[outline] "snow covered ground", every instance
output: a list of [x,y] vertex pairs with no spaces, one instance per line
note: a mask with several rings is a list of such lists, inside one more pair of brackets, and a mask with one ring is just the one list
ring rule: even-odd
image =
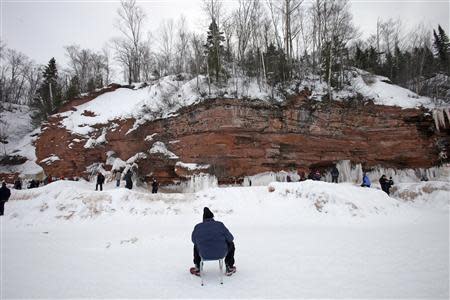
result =
[[[335,184],[308,181],[300,183],[272,183],[268,186],[213,188],[195,193],[177,194],[150,194],[143,188],[131,191],[108,184],[103,192],[94,192],[92,183],[59,181],[38,189],[15,191],[6,206],[6,215],[1,218],[1,298],[233,298],[449,298],[449,210],[450,186],[449,182],[402,183],[391,198],[379,190],[359,187],[349,183]],[[189,274],[188,269],[192,264],[192,245],[189,237],[195,224],[201,221],[203,206],[210,207],[218,220],[223,221],[235,236],[237,273],[224,279],[223,287],[218,282],[218,266],[211,262],[206,264],[205,286],[201,288],[199,279]]]
[[19,155],[27,158],[29,160],[20,165],[4,166],[0,164],[0,173],[20,173],[24,177],[31,177],[43,172],[43,169],[36,162],[35,148],[33,144],[40,130],[39,129],[33,130],[33,127],[31,123],[31,114],[29,106],[6,103],[0,103],[0,136],[4,135],[7,140],[8,144],[0,144],[0,156],[5,154],[12,155]]

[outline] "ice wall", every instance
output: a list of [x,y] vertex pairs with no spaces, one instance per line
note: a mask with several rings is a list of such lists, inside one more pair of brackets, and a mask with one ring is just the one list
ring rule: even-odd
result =
[[440,129],[442,129],[450,127],[450,107],[440,107],[442,108],[437,108],[433,109],[432,114],[434,121],[436,129],[439,133]]

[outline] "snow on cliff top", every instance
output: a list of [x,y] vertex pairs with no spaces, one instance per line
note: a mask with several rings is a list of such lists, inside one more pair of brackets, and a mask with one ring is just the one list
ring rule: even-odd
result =
[[[134,89],[120,88],[113,92],[109,92],[101,95],[91,101],[76,107],[78,111],[69,111],[59,115],[66,117],[63,121],[65,127],[75,133],[82,135],[87,135],[93,130],[92,125],[99,124],[105,124],[112,120],[133,117],[137,120],[133,129],[137,128],[141,123],[158,118],[163,118],[173,115],[179,108],[197,103],[206,97],[241,98],[268,100],[272,97],[272,88],[251,78],[230,78],[225,86],[219,87],[212,84],[210,92],[209,90],[206,76],[190,77],[187,73],[180,76],[167,76],[151,82],[148,86]],[[390,83],[388,78],[371,74],[363,70],[355,69],[348,72],[350,84],[340,91],[333,91],[333,97],[338,100],[343,100],[360,95],[367,99],[371,99],[377,104],[411,108],[423,106],[431,109],[435,106],[430,98],[420,96],[409,90]],[[315,77],[304,79],[300,86],[300,89],[307,87],[312,89],[314,99],[320,100],[327,94],[327,84]],[[275,91],[274,97],[278,101],[282,101],[282,96]],[[95,116],[86,116],[82,114],[86,111],[92,112]],[[143,86],[142,84],[137,84],[138,87]]]
[[373,75],[367,72],[360,70],[358,70],[350,80],[351,82],[351,87],[366,98],[371,99],[377,104],[391,106],[398,106],[404,108],[412,108],[422,106],[429,108],[433,108],[435,106],[429,97],[420,96],[412,91],[389,82],[391,81],[386,77]]

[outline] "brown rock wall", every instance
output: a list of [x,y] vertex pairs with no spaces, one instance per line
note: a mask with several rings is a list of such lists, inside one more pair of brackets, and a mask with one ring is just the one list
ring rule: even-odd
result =
[[[36,143],[38,162],[54,153],[62,159],[50,165],[42,165],[45,171],[55,176],[83,176],[87,165],[106,161],[106,152],[111,150],[124,161],[140,151],[146,153],[148,158],[138,161],[140,177],[149,179],[156,175],[162,183],[168,183],[185,178],[175,172],[174,164],[178,161],[211,165],[210,172],[214,173],[221,182],[232,182],[241,180],[245,176],[263,172],[293,169],[302,170],[312,167],[328,167],[340,160],[348,159],[355,163],[361,163],[366,167],[379,166],[401,168],[424,168],[437,165],[443,159],[438,155],[442,151],[450,152],[450,130],[435,131],[433,120],[425,110],[390,107],[371,104],[360,104],[337,102],[315,102],[306,100],[306,95],[300,95],[281,105],[273,105],[262,102],[231,99],[209,100],[199,104],[181,109],[177,116],[145,123],[136,130],[126,134],[133,125],[135,120],[114,121],[116,128],[108,127],[106,138],[108,143],[89,149],[84,148],[86,137],[81,143],[73,143],[74,136],[58,125],[60,120],[53,118]],[[148,151],[156,140],[164,142],[167,148],[180,158],[171,159],[161,154],[149,154]],[[145,137],[155,134],[152,141],[145,141]],[[102,132],[100,127],[97,136]]]

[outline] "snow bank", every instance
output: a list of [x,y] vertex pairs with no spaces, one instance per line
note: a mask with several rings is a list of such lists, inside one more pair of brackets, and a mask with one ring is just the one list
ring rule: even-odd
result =
[[392,189],[392,196],[407,201],[413,202],[422,206],[430,206],[441,210],[448,211],[450,203],[450,182],[438,182],[428,181],[430,182],[410,183],[402,183],[394,185]]
[[350,217],[355,216],[364,217],[369,215],[388,214],[399,209],[404,207],[400,202],[390,197],[385,193],[380,190],[360,187],[349,184],[333,184],[308,180],[300,183],[271,183],[268,188],[270,192],[272,190],[276,197],[285,200],[294,200],[299,201],[301,214],[310,214],[315,211],[325,214],[336,216],[345,216]]
[[[299,183],[271,183],[268,187],[226,188],[212,187],[217,185],[217,180],[211,177],[198,175],[192,177],[189,186],[194,193],[151,194],[144,190],[129,190],[122,188],[114,188],[112,183],[102,192],[93,191],[94,185],[86,182],[58,181],[37,189],[13,191],[8,207],[6,218],[20,222],[34,222],[62,220],[87,219],[101,217],[122,217],[131,215],[143,217],[154,214],[179,214],[196,215],[203,206],[208,206],[220,215],[232,215],[236,217],[253,216],[257,218],[271,213],[282,214],[288,222],[300,217],[306,220],[323,220],[323,218],[336,218],[348,221],[353,218],[363,218],[396,215],[400,216],[408,212],[419,213],[408,201],[397,200],[377,189],[363,188],[349,184],[334,184],[307,180]],[[417,191],[413,199],[423,199],[424,203],[433,203],[433,208],[445,209],[442,203],[446,203],[448,211],[448,196],[450,192],[450,185],[440,185],[428,183],[416,187]],[[395,192],[395,196],[407,193],[408,186],[404,185]]]

